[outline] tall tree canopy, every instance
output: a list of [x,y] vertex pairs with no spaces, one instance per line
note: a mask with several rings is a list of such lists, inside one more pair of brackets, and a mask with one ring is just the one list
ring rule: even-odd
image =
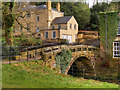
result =
[[99,16],[98,18],[99,12],[103,12],[107,11],[107,9],[109,6],[109,4],[102,2],[104,3],[98,3],[96,4],[90,9],[91,13],[90,19],[91,29],[98,29],[99,21]]
[[79,29],[85,29],[90,23],[90,10],[87,4],[79,2],[74,2],[76,3],[70,2],[65,2],[61,3],[61,12],[62,10],[65,14],[65,16],[70,16],[70,15],[74,16],[77,21],[79,25]]
[[118,11],[119,13],[120,9],[120,1],[118,2],[111,2],[109,7],[108,10],[111,11]]

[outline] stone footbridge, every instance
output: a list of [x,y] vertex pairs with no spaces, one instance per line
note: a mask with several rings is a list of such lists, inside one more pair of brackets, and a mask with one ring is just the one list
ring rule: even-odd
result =
[[89,61],[90,62],[86,61],[84,61],[82,62],[86,65],[94,68],[96,64],[96,58],[99,52],[98,53],[98,48],[94,47],[95,46],[81,45],[59,45],[57,46],[53,46],[41,48],[37,48],[35,49],[29,48],[28,50],[24,51],[22,51],[20,56],[16,56],[16,60],[22,58],[20,59],[35,58],[36,60],[40,59],[44,60],[45,64],[51,67],[51,68],[55,68],[55,64],[56,64],[55,62],[55,58],[57,54],[61,52],[63,49],[70,50],[71,50],[72,54],[72,57],[70,61],[70,64],[69,64],[67,69],[66,70],[65,74],[67,74],[72,64],[79,58],[84,57],[88,59]]

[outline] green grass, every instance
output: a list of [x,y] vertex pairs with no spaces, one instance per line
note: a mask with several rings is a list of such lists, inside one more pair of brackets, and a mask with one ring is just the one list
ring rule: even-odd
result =
[[8,65],[9,64],[3,64],[2,67],[2,84],[3,88],[118,88],[118,86],[119,85],[105,82],[96,81],[91,79],[75,78],[71,76],[62,74],[58,74],[55,70],[52,70],[48,67],[42,64],[44,63],[40,61],[34,61],[36,62],[30,61],[32,62],[25,62]]

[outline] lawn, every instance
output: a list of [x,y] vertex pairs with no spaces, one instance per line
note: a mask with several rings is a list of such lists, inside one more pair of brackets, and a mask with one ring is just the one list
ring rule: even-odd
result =
[[25,62],[12,64],[10,65],[6,64],[2,64],[2,87],[5,88],[118,88],[118,85],[116,84],[104,82],[96,81],[91,79],[77,78],[71,76],[58,73],[57,72],[56,70],[52,70],[48,67],[44,65],[42,61],[31,61],[29,62]]

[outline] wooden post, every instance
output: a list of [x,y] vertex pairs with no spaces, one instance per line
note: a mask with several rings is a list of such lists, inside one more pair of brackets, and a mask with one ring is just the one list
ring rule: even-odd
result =
[[36,46],[35,49],[35,61],[36,59],[36,52],[37,54],[36,50]]
[[20,50],[19,52],[19,63],[20,61]]
[[28,60],[28,46],[27,48],[27,62]]
[[9,64],[11,64],[11,45],[9,48]]

